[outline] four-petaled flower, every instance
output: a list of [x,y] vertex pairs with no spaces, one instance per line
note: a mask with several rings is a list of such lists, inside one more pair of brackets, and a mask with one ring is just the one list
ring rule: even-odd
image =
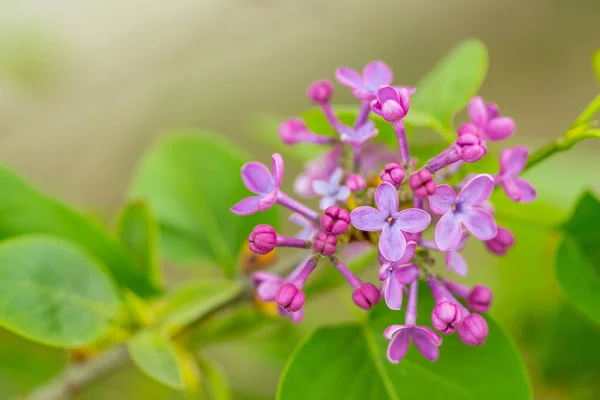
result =
[[476,176],[463,187],[458,195],[450,185],[439,185],[435,194],[429,197],[429,206],[432,212],[443,215],[437,224],[435,231],[435,244],[440,251],[448,251],[457,248],[460,243],[463,232],[462,228],[463,224],[472,235],[481,240],[488,240],[494,238],[497,232],[497,227],[493,217],[489,212],[478,207],[488,199],[492,193],[494,186],[493,178],[487,174],[481,174]]
[[445,262],[447,266],[447,271],[453,270],[458,276],[466,276],[468,271],[467,263],[464,257],[460,252],[464,247],[468,238],[468,234],[463,233],[462,237],[457,247],[446,252],[445,253]]
[[416,247],[416,242],[408,242],[404,255],[398,260],[394,262],[384,262],[379,271],[379,278],[383,283],[381,289],[382,294],[388,307],[393,310],[400,310],[402,305],[404,286],[414,282],[419,276],[420,270],[416,264],[410,262],[414,255]]
[[272,164],[271,171],[263,164],[259,162],[249,162],[243,165],[241,171],[241,175],[243,182],[247,189],[258,195],[256,196],[251,196],[243,199],[232,207],[231,211],[239,215],[247,215],[252,214],[258,211],[264,211],[270,208],[276,202],[284,171],[284,164],[281,155],[276,153],[272,155]]
[[340,184],[342,178],[343,172],[342,168],[337,168],[329,178],[328,181],[320,180],[313,181],[313,192],[322,197],[319,203],[319,207],[324,210],[330,206],[334,205],[339,201],[346,201],[350,194],[350,189],[347,187]]
[[484,137],[489,140],[496,141],[502,140],[513,134],[515,130],[515,123],[513,119],[508,117],[499,116],[499,112],[498,108],[495,104],[491,103],[486,104],[480,96],[475,96],[470,102],[468,106],[468,115],[473,124],[464,124],[459,130],[459,135],[464,131],[473,132],[472,125],[476,127],[478,132]]
[[[389,85],[392,81],[393,77],[393,73],[387,64],[381,61],[376,60],[371,62],[365,66],[361,74],[354,69],[342,67],[337,69],[335,75],[337,80],[342,84],[350,88],[355,96],[359,99],[369,101],[375,99],[377,91],[381,86]],[[404,88],[414,93],[414,88],[402,87],[400,86],[396,88]]]
[[399,363],[404,357],[408,349],[410,339],[424,357],[430,361],[436,361],[439,355],[439,347],[442,342],[441,336],[431,328],[425,326],[411,325],[390,325],[384,332],[384,337],[391,340],[388,346],[387,353],[388,359],[393,363]]
[[402,232],[417,233],[425,230],[431,221],[430,215],[422,209],[413,208],[404,210],[399,212],[399,204],[398,193],[391,183],[384,182],[378,186],[375,195],[375,202],[378,209],[368,206],[361,206],[352,211],[351,216],[351,223],[358,229],[371,232],[381,231],[381,235],[379,241],[379,249],[384,258],[390,261],[397,261],[404,255],[406,248],[406,240]]
[[376,99],[371,102],[371,107],[374,113],[380,116],[386,121],[391,123],[396,122],[404,118],[409,111],[410,103],[410,91],[402,87],[397,89],[390,86],[382,86],[377,92]]
[[340,140],[354,147],[361,148],[366,142],[370,140],[377,135],[378,131],[375,127],[375,125],[372,121],[368,121],[355,128],[345,125],[341,124],[338,128],[340,136]]
[[528,155],[527,148],[518,146],[513,148],[504,148],[500,154],[500,172],[495,178],[496,183],[502,186],[507,196],[514,201],[526,203],[533,201],[536,197],[536,191],[530,183],[523,179],[516,176],[522,172],[525,167]]

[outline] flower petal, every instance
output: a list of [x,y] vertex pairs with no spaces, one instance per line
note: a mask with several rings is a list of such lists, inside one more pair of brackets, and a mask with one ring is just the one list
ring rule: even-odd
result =
[[431,216],[425,211],[421,209],[415,208],[411,208],[399,212],[393,217],[394,223],[394,227],[406,232],[413,233],[417,233],[425,230],[431,221]]
[[437,247],[440,251],[448,251],[457,247],[460,242],[462,235],[462,229],[460,219],[458,216],[451,212],[450,212],[443,215],[437,224],[435,231],[435,236],[434,240]]
[[312,190],[315,194],[323,196],[328,194],[330,191],[330,186],[328,182],[321,180],[314,180],[312,183]]
[[378,208],[381,212],[387,216],[391,216],[395,215],[398,211],[399,203],[397,190],[395,189],[393,185],[387,182],[384,182],[378,186],[375,195],[375,202]]
[[395,278],[393,272],[384,283],[383,288],[383,294],[386,304],[390,310],[400,310],[402,305],[403,297],[403,285]]
[[459,276],[466,276],[468,270],[465,258],[457,251],[453,250],[446,253],[445,260],[448,268],[448,272],[452,270]]
[[271,192],[265,195],[261,196],[260,195],[259,206],[259,210],[261,211],[265,211],[269,209],[273,206],[277,200],[277,196],[279,191],[276,187]]
[[372,232],[382,230],[384,226],[388,225],[386,220],[387,216],[376,209],[372,207],[368,206],[362,206],[353,210],[350,215],[351,222],[353,226],[360,230]]
[[406,249],[403,256],[397,261],[394,263],[399,266],[400,265],[407,264],[410,262],[414,255],[416,248],[417,244],[413,241],[409,241],[407,244]]
[[480,127],[484,125],[488,120],[488,114],[487,109],[483,100],[480,96],[477,96],[472,98],[468,105],[468,114],[470,119],[476,126]]
[[414,344],[424,357],[430,361],[436,361],[439,356],[439,350],[438,346],[434,343],[430,335],[426,333],[419,330],[412,330],[411,333],[412,339]]
[[283,159],[281,155],[277,153],[272,155],[272,165],[271,170],[275,186],[275,187],[279,188],[282,182],[284,171],[284,164]]
[[397,280],[400,284],[407,285],[412,283],[419,277],[420,271],[416,264],[410,264],[398,268],[393,271],[393,275],[395,280]]
[[257,294],[260,299],[267,302],[276,300],[276,295],[282,284],[282,282],[271,281],[267,281],[262,283],[257,286]]
[[406,249],[406,240],[400,230],[388,224],[384,224],[379,241],[379,249],[382,255],[389,261],[396,261],[402,257]]
[[298,311],[290,313],[291,320],[295,323],[301,323],[304,317],[304,310],[303,308]]
[[486,138],[492,141],[497,141],[502,140],[512,135],[516,128],[515,123],[513,119],[509,117],[498,117],[488,121],[483,128]]
[[457,195],[455,191],[451,186],[444,184],[438,186],[435,194],[429,197],[429,206],[432,212],[439,214],[444,214],[451,210],[453,205],[457,202]]
[[350,189],[346,186],[340,186],[335,196],[335,199],[338,201],[346,201],[350,195]]
[[423,326],[419,325],[413,327],[414,330],[418,330],[422,332],[423,334],[428,335],[429,335],[431,340],[435,345],[440,346],[442,343],[442,339],[441,335],[431,328],[427,326]]
[[336,200],[335,197],[327,196],[323,196],[319,202],[319,208],[322,210],[326,210],[327,208],[336,204]]
[[520,202],[525,203],[532,202],[537,196],[535,188],[527,181],[521,178],[514,178],[514,182],[519,189],[521,195]]
[[363,87],[363,79],[359,72],[353,69],[349,68],[342,67],[336,69],[335,74],[336,79],[342,84],[350,88],[359,88]]
[[393,101],[400,103],[400,99],[398,94],[397,92],[393,87],[389,86],[382,86],[377,92],[377,98],[378,102],[382,105],[385,102],[390,100]]
[[251,196],[246,198],[245,198],[230,208],[231,211],[238,215],[247,215],[252,214],[259,211],[259,205],[261,197],[257,196]]
[[392,325],[386,328],[383,333],[384,338],[388,339],[388,340],[392,339],[395,333],[401,330],[406,329],[406,325],[402,325],[396,324],[397,325]]
[[365,87],[370,91],[374,93],[382,86],[390,84],[393,78],[393,73],[389,66],[382,61],[377,60],[371,62],[364,67],[363,72],[363,78]]
[[409,344],[409,329],[402,329],[396,333],[390,342],[388,346],[387,353],[387,357],[390,362],[397,364],[403,359],[407,352]]
[[332,187],[338,187],[340,183],[343,173],[343,172],[342,168],[336,168],[333,172],[329,178],[329,186]]
[[472,179],[463,187],[458,195],[458,202],[468,205],[479,205],[490,197],[494,188],[494,179],[488,174],[479,174]]
[[494,238],[497,233],[497,228],[496,223],[492,215],[483,209],[472,207],[462,213],[460,218],[468,231],[479,240],[489,240]]
[[522,195],[519,187],[516,185],[516,178],[505,178],[499,181],[502,186],[507,197],[516,202],[522,201],[521,200]]
[[526,147],[522,146],[517,146],[512,149],[504,158],[501,157],[502,164],[501,165],[501,171],[502,175],[509,176],[514,176],[520,173],[525,167],[529,151]]
[[257,162],[248,162],[242,166],[241,173],[242,180],[247,189],[256,194],[265,194],[270,192],[275,186],[274,180],[269,170],[264,164]]

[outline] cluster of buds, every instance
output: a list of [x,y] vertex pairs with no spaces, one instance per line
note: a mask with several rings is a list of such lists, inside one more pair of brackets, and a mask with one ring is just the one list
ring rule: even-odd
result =
[[[471,287],[446,279],[451,272],[461,277],[468,273],[466,260],[460,252],[471,238],[482,241],[488,251],[503,256],[514,243],[514,238],[508,229],[496,226],[493,206],[489,199],[496,186],[502,187],[508,198],[518,202],[531,202],[537,197],[534,188],[518,175],[525,167],[528,153],[525,147],[505,148],[501,153],[498,174],[467,174],[459,180],[462,165],[478,161],[488,153],[488,143],[505,139],[515,132],[515,124],[511,118],[500,115],[496,105],[475,96],[468,105],[469,122],[458,128],[456,140],[431,160],[418,160],[410,154],[404,120],[410,109],[410,98],[416,89],[404,86],[391,86],[392,72],[384,62],[375,61],[368,64],[361,73],[348,68],[337,68],[335,76],[341,84],[350,88],[361,103],[353,126],[342,124],[332,107],[333,83],[323,80],[313,83],[307,91],[309,99],[320,107],[337,136],[325,136],[311,131],[301,119],[293,118],[281,124],[279,133],[285,144],[310,143],[329,146],[323,155],[309,163],[294,183],[294,191],[301,197],[320,197],[319,213],[281,191],[284,165],[280,154],[273,154],[271,169],[257,161],[243,165],[241,173],[244,184],[255,195],[242,200],[230,209],[237,214],[245,215],[269,209],[276,203],[291,211],[290,221],[303,229],[294,237],[281,236],[269,225],[257,225],[249,236],[250,250],[258,254],[267,254],[277,247],[304,248],[308,256],[285,278],[262,271],[253,274],[258,296],[264,301],[275,301],[281,314],[297,322],[303,319],[305,298],[303,286],[321,260],[327,258],[353,288],[352,300],[361,309],[371,309],[382,297],[390,310],[402,309],[404,294],[408,295],[404,324],[388,326],[383,335],[390,340],[387,356],[395,364],[404,358],[411,340],[427,360],[437,360],[443,335],[457,334],[461,341],[470,346],[483,345],[488,334],[488,325],[481,315],[489,310],[493,293],[482,284]],[[362,281],[347,268],[342,256],[350,257],[357,252],[353,247],[362,247],[368,243],[378,251],[380,286]],[[419,279],[427,283],[435,303],[431,316],[431,327],[416,325]],[[370,117],[371,111],[392,125],[398,144],[398,152],[371,140],[379,133]],[[443,254],[447,270],[434,272],[435,253]],[[452,184],[441,183],[451,178]]]

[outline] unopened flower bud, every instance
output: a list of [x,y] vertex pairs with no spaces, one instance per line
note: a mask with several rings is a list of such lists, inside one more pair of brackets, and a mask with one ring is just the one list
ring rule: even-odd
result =
[[368,310],[378,302],[380,298],[380,293],[378,289],[372,284],[367,282],[368,283],[363,283],[360,287],[355,290],[352,296],[354,303],[359,307],[363,309]]
[[415,197],[422,198],[435,194],[437,187],[435,182],[431,173],[425,169],[421,169],[411,175],[409,179],[409,185],[413,191]]
[[476,135],[468,133],[465,133],[456,140],[455,144],[460,147],[460,154],[463,161],[471,163],[478,161],[487,154],[487,146],[484,139]]
[[472,346],[478,346],[484,344],[489,332],[489,329],[486,321],[481,315],[473,313],[466,317],[458,328],[458,335],[461,341],[466,344]]
[[385,165],[385,167],[380,173],[380,177],[382,181],[390,183],[396,187],[396,189],[400,187],[405,177],[405,173],[402,167],[395,163],[389,163]]
[[268,225],[262,224],[256,226],[250,234],[249,237],[249,247],[251,251],[257,254],[264,255],[269,253],[276,247],[277,241],[277,234],[274,228]]
[[279,306],[286,310],[291,312],[295,312],[301,309],[305,302],[305,294],[299,289],[294,285],[290,283],[285,283],[278,291],[276,297],[276,301]]
[[351,192],[355,192],[363,190],[366,188],[366,183],[365,179],[361,176],[356,174],[349,174],[346,179],[345,186],[349,188]]
[[502,227],[498,227],[496,236],[492,239],[484,242],[486,246],[489,251],[498,255],[505,255],[509,248],[511,248],[514,244],[514,237],[512,233],[507,229]]
[[312,83],[307,90],[307,94],[310,100],[316,103],[324,103],[329,102],[332,96],[333,92],[333,86],[331,82],[327,80],[320,80]]
[[348,229],[350,221],[350,215],[348,211],[337,206],[329,206],[325,211],[325,212],[321,218],[321,226],[324,231],[336,235],[341,235],[345,233]]
[[432,324],[435,329],[445,334],[451,334],[462,322],[463,318],[463,314],[460,308],[455,304],[449,301],[442,301],[437,304],[432,311]]
[[338,241],[336,236],[333,234],[329,234],[326,232],[322,231],[317,234],[313,246],[316,251],[321,254],[328,256],[333,255],[336,251],[336,246]]
[[279,134],[281,138],[284,143],[289,145],[294,144],[301,141],[307,129],[306,125],[301,119],[297,118],[292,118],[280,124],[279,129]]
[[467,298],[467,304],[468,308],[478,313],[485,313],[489,310],[491,303],[493,295],[491,291],[488,287],[481,285],[475,285],[472,289],[470,293]]

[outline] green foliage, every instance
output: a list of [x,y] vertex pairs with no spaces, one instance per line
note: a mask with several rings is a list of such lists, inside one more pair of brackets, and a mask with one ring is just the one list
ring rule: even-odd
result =
[[[361,324],[348,324],[335,327],[319,328],[299,346],[288,362],[279,386],[278,399],[309,399],[313,400],[334,398],[359,399],[443,398],[448,399],[531,399],[531,391],[524,365],[510,340],[495,322],[487,318],[490,332],[485,344],[480,347],[469,347],[460,342],[455,334],[444,337],[439,360],[434,363],[425,360],[412,345],[405,359],[396,366],[388,362],[384,352],[389,341],[382,337],[383,330],[389,325],[401,323],[402,313],[390,311],[382,301],[370,314],[369,320]],[[420,296],[419,309],[419,323],[428,325],[433,302],[428,296]]]
[[600,85],[600,49],[598,49],[594,54],[592,60],[592,66],[597,80]]
[[117,222],[117,236],[119,240],[128,251],[137,268],[150,278],[151,282],[157,287],[162,284],[162,279],[159,262],[158,247],[158,224],[147,204],[141,201],[132,201],[123,210]]
[[150,282],[148,276],[138,269],[119,244],[111,238],[103,228],[82,215],[72,210],[64,205],[41,194],[8,169],[0,166],[0,187],[2,187],[2,196],[0,196],[0,239],[8,238],[33,233],[45,233],[74,242],[84,248],[107,267],[118,284],[129,288],[139,295],[146,297],[156,294],[157,290]]
[[[175,133],[151,149],[141,162],[130,190],[131,197],[145,199],[157,215],[161,231],[162,250],[167,258],[180,262],[207,260],[217,263],[229,277],[235,276],[237,256],[253,227],[259,223],[277,224],[277,216],[274,210],[243,217],[234,214],[228,209],[244,197],[250,195],[239,178],[240,168],[249,157],[236,149],[234,145],[215,136],[190,131]],[[264,160],[266,165],[270,165],[270,160]]]
[[138,368],[151,377],[160,382],[172,388],[179,390],[183,390],[185,386],[183,371],[176,347],[170,342],[168,337],[159,334],[154,332],[144,331],[135,336],[128,344],[129,351],[131,358]]
[[103,267],[82,250],[65,241],[45,236],[25,236],[20,238],[4,241],[0,246],[0,294],[0,325],[29,339],[55,347],[74,347],[90,343],[105,333],[119,309],[120,302],[112,283],[106,274]]
[[203,358],[198,358],[198,363],[201,375],[201,387],[202,399],[211,400],[229,400],[233,398],[230,390],[225,372],[220,365]]
[[485,45],[478,40],[470,40],[462,43],[453,49],[427,74],[423,80],[416,85],[417,89],[411,100],[411,114],[413,108],[424,114],[428,114],[435,125],[439,125],[439,129],[447,132],[446,139],[453,140],[454,136],[452,122],[454,115],[464,108],[468,102],[478,91],[485,78],[488,67],[488,57]]
[[600,203],[595,195],[588,192],[581,197],[570,219],[563,227],[564,239],[556,254],[555,265],[555,272],[559,285],[567,298],[573,303],[578,310],[596,322],[600,324],[600,310],[598,306],[600,302],[600,248],[597,243],[598,225],[600,218]]

